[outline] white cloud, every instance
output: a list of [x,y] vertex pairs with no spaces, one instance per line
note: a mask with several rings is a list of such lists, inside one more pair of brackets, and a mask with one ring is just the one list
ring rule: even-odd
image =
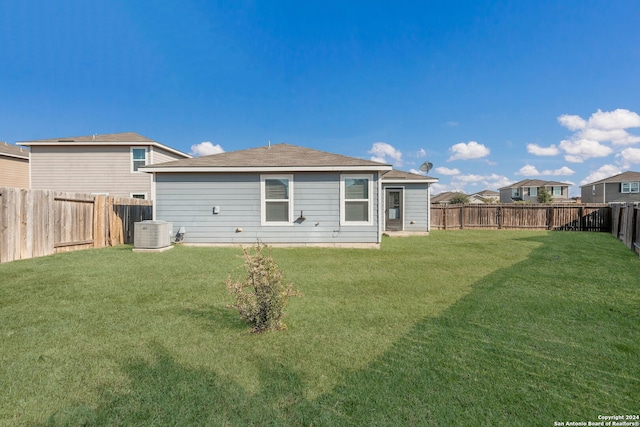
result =
[[544,170],[540,173],[537,168],[531,165],[524,165],[519,171],[515,173],[516,175],[533,176],[568,176],[572,175],[576,172],[566,166],[559,169],[553,170]]
[[588,122],[588,127],[609,130],[622,129],[640,127],[640,115],[634,112],[624,109],[619,109],[609,112],[603,112],[599,110],[591,116]]
[[444,167],[438,167],[434,169],[434,173],[435,172],[442,175],[458,175],[460,174],[460,170],[455,168],[452,169]]
[[412,168],[408,171],[411,173],[417,174],[420,175],[425,175],[427,174],[423,171],[417,170],[413,168]]
[[619,161],[624,169],[628,169],[634,164],[640,164],[640,148],[626,148],[616,155],[616,157]]
[[458,160],[463,160],[476,159],[488,156],[490,154],[490,150],[485,146],[475,141],[471,141],[466,144],[462,142],[454,145],[448,150],[453,153],[451,157],[447,161]]
[[197,157],[215,154],[223,153],[224,151],[222,147],[218,144],[215,145],[208,141],[206,141],[191,146],[191,150],[190,154]]
[[425,157],[427,153],[425,152],[427,151],[422,148],[420,148],[417,153],[417,157],[420,158],[421,158]]
[[457,126],[460,124],[457,122],[452,120],[447,122],[446,121],[446,126],[453,127]]
[[598,181],[602,179],[607,178],[611,176],[616,175],[622,172],[618,167],[610,164],[606,164],[601,167],[595,171],[591,172],[587,177],[580,182],[580,185],[583,185]]
[[640,136],[629,133],[626,129],[633,128],[640,128],[640,114],[624,109],[618,109],[606,112],[598,110],[586,120],[576,115],[562,115],[558,117],[558,123],[575,133],[559,145],[566,153],[565,160],[575,162],[581,162],[590,157],[603,157],[611,154],[611,149],[607,152],[600,143],[609,143],[615,146],[633,145],[640,142]]
[[534,166],[530,165],[524,165],[519,171],[514,174],[518,175],[531,176],[537,176],[541,174],[538,171]]
[[601,144],[597,141],[584,139],[570,139],[561,141],[559,147],[566,152],[564,160],[575,163],[581,163],[587,159],[597,157],[606,157],[614,151],[609,147]]
[[497,189],[503,187],[512,183],[513,181],[504,176],[495,174],[486,175],[470,174],[465,175],[459,175],[454,177],[452,184],[456,187],[462,188],[467,185],[471,185],[477,187],[482,187],[488,189]]
[[554,156],[559,154],[560,150],[556,146],[552,144],[551,146],[547,147],[541,147],[537,144],[527,144],[527,152],[539,156]]
[[574,131],[586,128],[587,122],[579,116],[565,114],[558,117],[558,120],[561,125],[573,131]]
[[373,155],[370,160],[384,163],[389,163],[398,166],[402,165],[402,153],[389,144],[384,142],[377,142],[373,144],[372,149],[368,153]]

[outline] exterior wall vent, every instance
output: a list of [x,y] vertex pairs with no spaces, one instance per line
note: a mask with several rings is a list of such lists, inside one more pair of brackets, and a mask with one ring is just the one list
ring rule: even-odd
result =
[[134,248],[145,249],[157,249],[170,246],[171,242],[172,223],[154,220],[145,220],[145,221],[134,223]]

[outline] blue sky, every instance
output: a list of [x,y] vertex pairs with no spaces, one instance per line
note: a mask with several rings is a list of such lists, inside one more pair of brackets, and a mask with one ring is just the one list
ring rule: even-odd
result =
[[627,170],[640,170],[640,4],[637,0],[436,1],[383,2],[369,1],[261,1],[3,0],[0,4],[0,139],[12,143],[26,140],[133,131],[180,150],[196,154],[230,151],[282,142],[368,159],[379,159],[410,172],[427,160],[435,165],[428,175],[440,178],[433,191],[461,190],[468,193],[500,187],[528,177],[573,183],[571,195],[579,195],[579,185]]

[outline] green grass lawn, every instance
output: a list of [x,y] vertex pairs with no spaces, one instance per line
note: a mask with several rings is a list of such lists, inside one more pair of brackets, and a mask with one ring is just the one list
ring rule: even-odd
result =
[[240,248],[177,247],[160,254],[133,253],[129,246],[69,253],[0,265],[0,426],[181,425],[246,426],[250,425],[351,426],[469,425],[552,426],[554,422],[598,421],[598,415],[639,414],[640,405],[640,259],[609,234],[561,232],[471,231],[433,231],[429,237],[385,238],[380,250],[301,248],[274,248],[273,256],[304,297],[291,299],[286,311],[288,331],[251,334],[234,311],[226,307],[231,301],[223,283],[228,274],[241,275]]

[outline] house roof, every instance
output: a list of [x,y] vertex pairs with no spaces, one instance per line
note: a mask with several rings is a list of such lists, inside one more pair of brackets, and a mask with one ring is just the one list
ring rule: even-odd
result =
[[29,150],[24,148],[9,144],[5,142],[0,142],[0,156],[17,158],[29,160]]
[[134,132],[122,132],[124,133],[101,134],[97,134],[86,136],[80,136],[33,140],[17,142],[19,145],[30,146],[44,146],[97,145],[149,145],[158,147],[170,152],[177,154],[186,158],[190,158],[191,156],[151,139]]
[[390,165],[372,161],[282,143],[262,147],[221,153],[195,158],[174,161],[147,166],[139,169],[148,172],[239,172],[262,171],[291,171],[300,170],[311,171],[346,170],[353,171],[392,170]]
[[487,197],[499,197],[499,192],[487,189],[473,194],[474,196]]
[[431,197],[431,203],[439,203],[448,202],[451,198],[453,196],[461,192],[443,192]]
[[614,175],[607,178],[597,181],[583,185],[580,187],[590,186],[605,183],[614,183],[636,181],[640,181],[640,172],[629,171]]
[[393,170],[386,172],[382,177],[383,182],[399,183],[433,183],[438,181],[438,179],[424,175],[416,174],[393,169]]
[[526,187],[536,187],[557,186],[570,186],[570,183],[566,183],[555,181],[548,181],[536,179],[526,179],[504,187],[500,188],[500,190],[507,189]]

